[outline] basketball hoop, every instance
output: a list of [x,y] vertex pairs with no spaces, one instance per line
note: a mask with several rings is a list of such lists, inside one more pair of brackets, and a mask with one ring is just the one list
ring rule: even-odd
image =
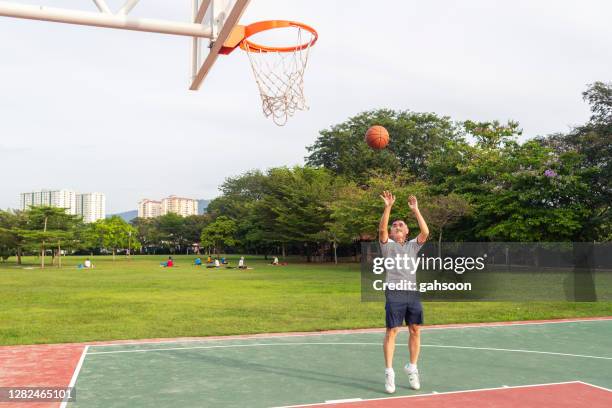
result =
[[[261,97],[264,115],[271,118],[279,126],[285,125],[288,119],[298,110],[307,110],[304,92],[304,73],[308,60],[310,48],[315,44],[318,38],[318,34],[313,28],[298,22],[279,20],[272,20],[259,22],[245,26],[237,26],[221,51],[222,54],[228,54],[238,46],[247,53]],[[296,28],[295,46],[278,47],[262,45],[248,39],[252,36],[261,32],[281,28]]]

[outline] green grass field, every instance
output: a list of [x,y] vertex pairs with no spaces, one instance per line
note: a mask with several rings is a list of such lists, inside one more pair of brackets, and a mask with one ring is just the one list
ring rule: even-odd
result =
[[[76,265],[83,262],[86,257],[65,257],[61,269],[56,267],[38,268],[38,258],[28,257],[21,266],[15,265],[13,257],[0,265],[0,345],[75,342],[99,340],[195,336],[376,327],[384,327],[384,305],[380,303],[361,303],[360,298],[360,276],[358,264],[312,264],[298,263],[277,267],[267,265],[263,258],[247,257],[248,263],[254,270],[212,269],[192,266],[193,256],[175,256],[176,268],[162,269],[159,265],[165,256],[136,256],[129,260],[119,256],[115,262],[109,257],[93,257],[95,268],[91,270],[77,269]],[[480,302],[476,303],[435,303],[425,304],[426,324],[541,319],[612,315],[612,302],[584,303],[553,302],[521,303]],[[229,260],[236,266],[237,256],[232,256]]]

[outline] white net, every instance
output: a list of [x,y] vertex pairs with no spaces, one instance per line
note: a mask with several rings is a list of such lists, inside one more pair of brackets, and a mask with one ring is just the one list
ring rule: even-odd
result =
[[[266,117],[271,117],[275,124],[281,126],[285,125],[288,119],[298,110],[307,110],[304,92],[304,73],[308,60],[311,42],[311,38],[307,38],[308,44],[303,49],[287,52],[265,52],[252,49],[246,43],[245,46],[261,97],[263,112]],[[297,34],[297,45],[306,43],[303,37],[313,37],[311,33],[296,26]]]

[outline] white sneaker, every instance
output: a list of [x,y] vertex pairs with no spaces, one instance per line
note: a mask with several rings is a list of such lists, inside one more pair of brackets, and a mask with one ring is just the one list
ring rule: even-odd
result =
[[385,391],[390,394],[394,393],[395,391],[395,374],[392,370],[391,372],[385,372]]
[[408,375],[408,379],[410,387],[414,390],[418,390],[421,388],[419,374],[418,369],[413,371],[409,371],[408,366],[407,364],[404,368],[405,373]]

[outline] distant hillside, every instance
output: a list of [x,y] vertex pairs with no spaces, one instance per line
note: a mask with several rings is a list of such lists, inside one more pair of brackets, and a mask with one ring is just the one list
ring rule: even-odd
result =
[[109,214],[106,218],[109,218],[113,216],[118,216],[122,218],[127,222],[131,222],[130,221],[138,216],[138,211],[136,210],[130,210],[132,211],[128,211],[120,213],[113,214]]

